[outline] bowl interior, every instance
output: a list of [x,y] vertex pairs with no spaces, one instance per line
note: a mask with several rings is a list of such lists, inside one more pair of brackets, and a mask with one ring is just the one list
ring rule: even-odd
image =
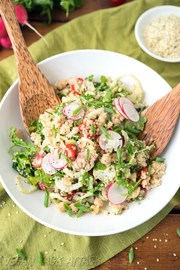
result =
[[165,58],[158,55],[154,53],[148,49],[144,40],[143,33],[146,26],[153,21],[156,17],[164,15],[173,15],[180,16],[180,7],[179,7],[167,5],[163,6],[159,6],[148,10],[141,15],[137,21],[135,27],[135,36],[137,41],[140,46],[146,53],[155,58],[162,61],[169,62],[180,62],[180,57],[174,59],[172,58]]
[[[65,214],[59,212],[53,204],[47,208],[43,207],[44,193],[39,191],[26,195],[20,192],[15,183],[15,178],[17,174],[12,168],[12,158],[8,151],[10,146],[9,133],[10,127],[14,127],[24,130],[20,115],[18,97],[18,84],[16,81],[11,87],[2,100],[0,107],[0,147],[1,151],[0,160],[0,178],[3,185],[10,196],[21,209],[32,218],[41,223],[51,228],[64,232],[80,235],[86,235],[95,236],[112,234],[124,231],[132,228],[144,222],[156,214],[166,205],[176,192],[179,186],[179,180],[177,177],[180,143],[177,136],[180,136],[180,125],[178,125],[171,141],[167,149],[164,153],[167,164],[167,169],[166,174],[163,178],[161,186],[149,192],[145,200],[141,202],[132,203],[129,209],[122,214],[117,216],[113,215],[107,216],[103,214],[95,215],[89,214],[85,215],[80,218],[71,218]],[[52,57],[39,64],[40,68],[52,84],[60,79],[63,79],[75,76],[85,77],[89,75],[94,74],[97,79],[102,75],[106,75],[114,77],[125,74],[133,74],[139,79],[143,87],[147,104],[151,104],[168,92],[170,87],[163,78],[154,71],[145,65],[129,57],[119,54],[106,51],[88,50],[65,53]]]

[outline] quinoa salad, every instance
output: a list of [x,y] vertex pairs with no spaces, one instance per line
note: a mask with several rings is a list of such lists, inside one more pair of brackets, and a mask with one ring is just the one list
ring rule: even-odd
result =
[[161,179],[165,172],[164,158],[158,157],[151,161],[150,152],[154,145],[146,145],[144,141],[138,139],[138,135],[143,131],[146,120],[144,115],[143,90],[138,80],[133,77],[134,82],[129,87],[125,86],[121,78],[114,79],[102,75],[97,81],[92,74],[86,78],[72,78],[58,81],[54,86],[56,92],[60,99],[60,104],[56,107],[47,109],[37,120],[33,121],[29,127],[31,142],[27,142],[23,137],[21,131],[11,127],[10,136],[12,143],[10,150],[12,154],[12,166],[18,173],[16,183],[20,191],[27,194],[39,189],[44,193],[44,206],[49,207],[51,203],[56,205],[58,210],[66,213],[70,216],[80,216],[86,213],[107,213],[120,214],[129,207],[131,202],[143,200],[149,190],[160,185]]

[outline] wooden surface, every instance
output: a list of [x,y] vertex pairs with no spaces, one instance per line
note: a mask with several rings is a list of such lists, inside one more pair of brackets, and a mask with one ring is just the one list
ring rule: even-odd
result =
[[[129,252],[129,248],[123,251],[103,264],[95,268],[94,270],[180,270],[180,237],[176,233],[176,229],[179,228],[180,230],[180,205],[179,207],[174,208],[168,216],[150,232],[135,243],[133,245],[135,258],[133,263],[129,264],[128,254]],[[30,19],[33,26],[43,35],[44,35],[58,26],[62,25],[63,23],[76,17],[96,10],[110,7],[108,0],[84,0],[85,4],[83,8],[77,10],[70,14],[70,15],[67,19],[64,12],[57,10],[53,12],[53,20],[52,24],[48,26],[41,22],[42,18],[37,14],[31,14]],[[29,45],[39,39],[37,35],[32,32],[31,30],[24,26],[22,29],[27,45]],[[12,49],[4,49],[0,48],[0,60],[1,60],[13,54]]]

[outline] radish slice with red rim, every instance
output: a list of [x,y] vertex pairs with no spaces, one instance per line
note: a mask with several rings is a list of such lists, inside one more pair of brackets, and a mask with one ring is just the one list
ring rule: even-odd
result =
[[64,107],[63,112],[64,115],[68,118],[74,121],[76,121],[82,118],[83,118],[84,114],[84,108],[83,110],[82,106],[75,102],[73,102]]
[[49,162],[52,167],[57,170],[63,169],[67,164],[68,163],[66,158],[59,153],[54,151],[54,152],[51,153],[49,157]]
[[134,106],[134,105],[128,98],[124,97],[120,97],[119,100],[119,104],[122,111],[126,116],[126,118],[134,122],[138,122],[139,120],[139,115],[137,111]]
[[50,175],[52,175],[56,173],[56,169],[52,167],[49,161],[50,156],[51,154],[49,153],[43,157],[42,161],[41,166],[44,172]]
[[124,118],[128,119],[127,115],[125,113],[120,105],[119,100],[120,102],[120,98],[115,98],[114,100],[114,104],[117,110]]
[[111,138],[112,139],[109,139],[103,134],[100,135],[99,140],[99,144],[101,148],[102,149],[107,152],[111,152],[110,153],[114,150],[117,151],[118,148],[123,146],[123,140],[120,134],[114,131],[110,130],[106,131],[108,132]]
[[113,182],[112,182],[107,186],[106,191],[106,195],[109,201],[113,204],[117,205],[122,203],[126,200],[127,196],[128,190],[121,185],[118,185],[115,181]]
[[134,122],[138,122],[139,120],[139,115],[133,104],[125,103],[124,102],[122,107],[127,116],[128,116],[129,120],[133,121]]

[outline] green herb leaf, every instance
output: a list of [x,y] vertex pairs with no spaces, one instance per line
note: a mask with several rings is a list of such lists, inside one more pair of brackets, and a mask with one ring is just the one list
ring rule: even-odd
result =
[[53,137],[56,138],[57,134],[57,130],[54,124],[52,128]]
[[95,133],[95,127],[93,123],[91,126],[91,132],[93,136]]
[[117,153],[118,163],[122,163],[122,154],[120,148],[118,148],[116,152]]
[[42,252],[39,252],[37,256],[38,261],[39,265],[44,265],[44,256]]
[[154,160],[154,161],[162,163],[164,163],[165,159],[165,158],[160,157],[156,157]]
[[150,164],[148,167],[148,176],[150,176],[152,168],[152,166]]
[[177,228],[176,231],[177,234],[180,238],[180,229]]
[[47,208],[49,205],[49,191],[47,190],[45,191],[44,202],[44,206]]
[[70,204],[64,203],[64,206],[67,213],[71,218],[73,214],[72,211],[72,210],[69,205]]
[[86,160],[88,160],[89,159],[90,151],[88,148],[86,151]]
[[134,250],[132,246],[129,251],[129,262],[131,265],[134,260]]
[[99,128],[104,135],[107,139],[112,140],[113,139],[111,135],[109,133],[103,126],[99,126]]
[[128,134],[128,135],[132,136],[130,135],[136,135],[140,134],[143,130],[146,122],[147,120],[146,118],[141,116],[138,122],[134,122],[127,120],[122,121],[124,122],[124,129]]
[[82,105],[78,107],[78,108],[73,111],[73,116],[75,116],[82,110],[83,106]]
[[104,111],[110,113],[110,114],[114,114],[116,112],[112,109],[107,107],[104,107]]
[[79,209],[79,211],[77,213],[77,217],[79,217],[84,213],[86,213],[92,211],[92,209],[84,204],[76,203],[73,205]]
[[19,258],[23,260],[27,260],[27,256],[22,249],[16,248],[16,252]]
[[94,170],[105,170],[107,168],[106,165],[105,165],[99,161],[96,165],[95,164]]

